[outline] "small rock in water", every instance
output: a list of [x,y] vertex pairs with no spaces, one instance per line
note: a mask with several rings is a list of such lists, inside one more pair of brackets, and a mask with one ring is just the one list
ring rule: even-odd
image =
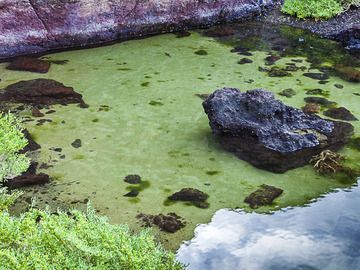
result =
[[255,209],[256,208],[261,207],[259,206],[271,205],[273,201],[283,193],[283,190],[269,185],[264,184],[260,186],[260,188],[255,191],[245,198],[244,202],[249,204],[251,208]]
[[334,84],[335,87],[339,89],[343,89],[345,87],[343,85],[339,84]]
[[239,47],[234,47],[230,52],[239,54],[240,55],[248,56],[252,56],[252,53],[251,53],[249,48],[244,48],[246,47],[237,46]]
[[42,113],[41,112],[38,108],[34,107],[32,108],[32,112],[31,112],[33,117],[42,117],[45,115]]
[[127,175],[124,179],[125,182],[131,184],[140,184],[142,180],[141,178],[142,177],[136,174],[134,174],[132,175]]
[[312,114],[319,113],[321,108],[319,104],[315,103],[307,103],[302,109],[304,113],[308,114]]
[[290,73],[284,69],[282,68],[276,67],[272,67],[268,72],[269,77],[284,77],[291,76],[291,73]]
[[314,103],[327,107],[332,107],[337,105],[337,103],[336,102],[330,101],[328,99],[321,97],[307,97],[303,100],[307,103]]
[[168,213],[167,215],[161,214],[155,215],[151,215],[140,213],[142,214],[137,215],[137,218],[142,222],[144,227],[149,227],[153,225],[157,225],[162,231],[165,231],[170,233],[174,233],[181,229],[181,228],[185,227],[185,223],[181,217],[174,213]]
[[296,93],[294,89],[290,88],[283,90],[277,94],[280,94],[278,95],[284,96],[289,98],[295,95],[296,95]]
[[47,73],[50,67],[50,63],[47,61],[29,57],[16,57],[6,68],[10,70],[25,71],[40,73]]
[[281,56],[274,55],[270,55],[266,57],[265,60],[266,64],[268,65],[272,65],[281,58],[279,57]]
[[246,64],[253,63],[253,61],[251,59],[247,58],[243,58],[237,62],[239,63],[237,64]]
[[82,141],[80,139],[76,139],[75,141],[71,143],[71,146],[75,148],[80,148],[82,145]]
[[208,54],[207,51],[202,49],[203,50],[198,50],[194,52],[196,55],[204,56]]
[[309,78],[322,81],[322,80],[326,80],[329,79],[329,75],[328,75],[324,73],[304,73],[303,76],[309,77]]
[[208,208],[209,204],[205,202],[207,200],[208,196],[207,194],[197,189],[189,188],[184,188],[180,190],[181,191],[175,193],[168,197],[169,200],[174,201],[187,201],[200,208]]
[[358,120],[350,111],[343,107],[338,107],[340,108],[331,108],[325,111],[324,110],[324,115],[332,118],[337,119],[348,121],[358,121]]
[[122,196],[129,197],[137,197],[139,193],[139,191],[135,189],[132,190],[124,195]]
[[306,94],[309,95],[316,95],[327,96],[329,95],[329,91],[326,91],[322,89],[317,88],[315,89],[310,89],[306,91]]
[[350,66],[336,65],[335,64],[334,70],[335,68],[335,72],[339,75],[338,76],[344,80],[351,82],[360,82],[360,70],[358,70],[355,68]]

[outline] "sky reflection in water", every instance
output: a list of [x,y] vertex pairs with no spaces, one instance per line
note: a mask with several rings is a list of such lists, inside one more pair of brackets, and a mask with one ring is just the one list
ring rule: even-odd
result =
[[350,190],[340,190],[325,197],[305,207],[298,207],[277,212],[271,215],[248,213],[224,209],[217,212],[209,224],[197,226],[194,239],[182,245],[178,252],[177,256],[180,261],[189,265],[188,269],[195,270],[200,269],[213,270],[240,269],[269,269],[273,270],[284,269],[332,269],[336,270],[349,269],[360,269],[360,187],[356,186]]

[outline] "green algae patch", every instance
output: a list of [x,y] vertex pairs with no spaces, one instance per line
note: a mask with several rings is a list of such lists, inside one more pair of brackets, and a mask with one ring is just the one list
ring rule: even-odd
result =
[[[140,40],[129,41],[105,47],[51,54],[51,60],[69,59],[66,65],[54,65],[46,76],[73,87],[91,107],[84,110],[74,105],[51,107],[57,111],[45,117],[59,124],[36,126],[36,122],[26,122],[26,126],[42,147],[38,162],[53,165],[45,170],[53,179],[52,184],[40,189],[24,188],[29,197],[37,195],[40,207],[45,207],[46,202],[55,209],[62,203],[88,198],[101,213],[108,216],[113,224],[127,223],[132,230],[140,231],[141,227],[136,218],[139,213],[157,214],[174,212],[186,220],[186,227],[171,235],[154,228],[155,235],[167,248],[176,249],[183,240],[191,238],[196,224],[209,222],[214,212],[222,208],[243,208],[247,211],[267,212],[290,206],[303,205],[336,188],[348,187],[351,181],[323,176],[317,173],[310,165],[280,175],[257,169],[221,148],[212,134],[201,103],[206,94],[223,87],[235,87],[243,91],[259,88],[264,88],[275,93],[291,88],[297,93],[291,97],[277,95],[285,104],[299,108],[305,105],[304,97],[326,98],[320,95],[306,95],[308,89],[321,89],[328,91],[326,99],[346,108],[360,119],[359,97],[352,94],[360,91],[358,84],[345,81],[329,72],[328,83],[323,86],[316,80],[303,76],[302,66],[314,73],[323,73],[315,66],[330,62],[330,67],[338,60],[350,59],[348,54],[338,49],[336,44],[306,36],[306,42],[299,42],[291,32],[287,30],[276,46],[273,39],[265,40],[257,36],[240,39],[224,38],[220,40],[203,36],[195,31],[187,38],[179,39],[172,35],[162,35]],[[166,197],[184,188],[198,189],[209,195],[209,208],[202,209],[181,203],[168,203]],[[281,197],[269,206],[262,206],[253,210],[243,200],[263,184],[274,186],[283,190]],[[284,70],[292,76],[278,77],[269,77],[267,72],[259,71],[259,66],[268,68],[265,58],[282,44],[295,44],[275,54],[282,57],[276,61],[276,66],[286,68],[291,61],[300,69]],[[0,89],[15,81],[35,79],[40,75],[6,70],[6,64],[0,64],[1,76]],[[151,180],[151,186],[130,185],[120,179],[130,172],[134,172]],[[360,153],[351,143],[341,151],[355,167],[359,167]],[[252,63],[241,65],[237,64],[244,54],[251,54]],[[72,148],[70,143],[80,137],[83,144],[81,150]],[[133,189],[140,191],[138,197],[131,198],[122,196]],[[125,62],[130,70],[116,72],[118,64]],[[355,138],[360,136],[360,123],[354,120]],[[206,47],[207,56],[198,56],[193,52]],[[148,74],[152,77],[145,88],[141,85]],[[326,45],[336,49],[334,55],[329,55]],[[62,153],[51,151],[51,147],[63,148]],[[98,111],[104,103],[111,109]],[[343,89],[336,88],[335,84],[341,84]],[[238,46],[237,52],[229,52]],[[172,56],[164,56],[164,50]],[[103,61],[110,57],[114,61]],[[252,31],[251,25],[246,29]],[[65,153],[66,158],[59,157]],[[18,202],[19,208],[24,206]]]

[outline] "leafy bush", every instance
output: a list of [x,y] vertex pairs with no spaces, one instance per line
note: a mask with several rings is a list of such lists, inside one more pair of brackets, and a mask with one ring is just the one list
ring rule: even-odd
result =
[[6,114],[0,113],[0,182],[20,174],[24,171],[29,167],[29,160],[26,156],[22,154],[18,154],[18,151],[24,148],[28,143],[22,132],[23,128],[20,122],[16,117],[11,114]]
[[14,202],[22,193],[18,191],[13,192],[10,194],[8,193],[6,188],[0,188],[0,212],[7,210],[9,206],[13,204]]
[[47,211],[32,209],[18,217],[11,217],[7,211],[0,212],[0,269],[17,269],[21,270],[34,269],[85,269],[164,270],[177,270],[184,269],[182,265],[175,261],[175,256],[171,253],[163,250],[154,240],[149,231],[144,231],[136,235],[131,234],[126,226],[112,225],[107,222],[106,218],[97,216],[90,206],[86,214],[75,210],[66,213],[62,212],[51,213]]
[[302,19],[310,17],[320,19],[327,19],[332,17],[342,12],[344,8],[338,0],[285,0],[282,10],[283,12],[288,14]]

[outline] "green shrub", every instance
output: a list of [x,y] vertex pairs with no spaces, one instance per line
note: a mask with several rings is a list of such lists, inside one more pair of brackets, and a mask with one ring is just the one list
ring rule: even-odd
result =
[[14,202],[22,193],[18,191],[15,191],[10,194],[11,193],[8,193],[6,188],[0,188],[0,212],[7,210],[9,206],[13,204]]
[[282,10],[283,12],[288,14],[302,19],[307,18],[328,19],[342,12],[344,8],[338,0],[285,0]]
[[18,154],[18,151],[24,148],[28,143],[22,132],[23,128],[20,122],[16,117],[11,114],[6,114],[0,113],[0,182],[20,174],[25,171],[29,166],[29,160],[26,156],[22,154]]
[[0,212],[0,269],[17,269],[21,270],[34,269],[84,269],[165,270],[177,270],[184,269],[180,263],[176,262],[175,257],[172,253],[165,251],[156,243],[148,230],[142,232],[136,235],[132,234],[126,226],[112,225],[107,222],[106,218],[97,216],[90,206],[86,214],[75,210],[66,213],[62,212],[51,213],[47,211],[32,209],[18,217],[13,217],[6,211]]

